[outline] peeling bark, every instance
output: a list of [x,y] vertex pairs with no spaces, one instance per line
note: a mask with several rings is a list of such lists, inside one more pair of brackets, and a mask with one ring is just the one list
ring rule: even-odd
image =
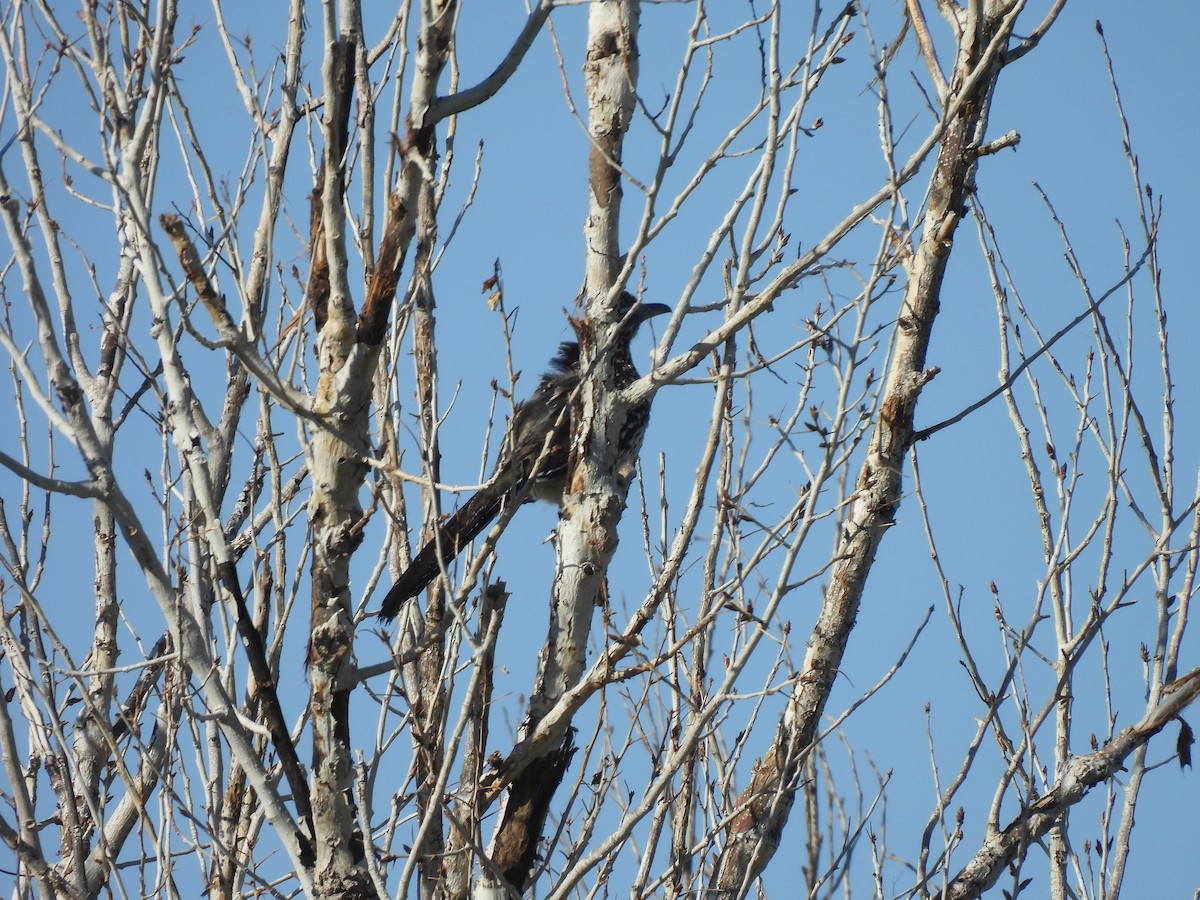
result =
[[959,113],[945,125],[930,184],[925,225],[914,256],[907,263],[907,284],[896,326],[895,347],[886,379],[879,415],[857,482],[855,497],[845,521],[821,609],[811,635],[805,659],[770,750],[756,764],[751,781],[740,797],[727,832],[727,843],[714,868],[709,889],[713,897],[742,897],[773,856],[794,802],[802,767],[814,739],[853,629],[878,546],[895,518],[902,494],[904,458],[913,440],[916,403],[924,386],[938,371],[924,368],[926,355],[940,301],[940,291],[956,228],[965,212],[965,201],[973,185],[977,154],[986,128],[989,103],[1003,63],[996,48],[1008,42],[1014,20],[1003,16],[1008,11],[991,8],[976,28],[964,29],[944,108],[958,107]]
[[[531,734],[558,700],[580,681],[596,608],[604,603],[605,574],[617,544],[616,528],[624,509],[630,479],[621,471],[631,460],[618,458],[619,436],[628,408],[614,386],[612,357],[604,351],[616,333],[615,301],[624,287],[614,283],[622,262],[619,234],[622,149],[636,97],[638,4],[627,0],[593,3],[589,9],[589,33],[584,72],[589,111],[589,209],[584,228],[587,249],[586,316],[577,326],[583,371],[588,372],[573,410],[572,458],[557,535],[558,565],[551,596],[549,635],[539,657],[539,673],[520,736]],[[525,768],[514,777],[503,800],[489,855],[517,892],[528,890],[531,864],[544,827],[546,812],[572,754],[570,718],[563,718],[544,742],[545,755],[529,757]]]

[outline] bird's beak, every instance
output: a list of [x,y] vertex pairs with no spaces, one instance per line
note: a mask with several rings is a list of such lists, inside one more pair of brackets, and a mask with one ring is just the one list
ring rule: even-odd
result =
[[643,321],[672,311],[671,307],[665,304],[659,303],[643,303],[638,306],[637,315],[638,321]]

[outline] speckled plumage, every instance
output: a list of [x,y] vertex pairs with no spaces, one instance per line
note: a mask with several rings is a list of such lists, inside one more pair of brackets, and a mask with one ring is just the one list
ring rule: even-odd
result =
[[[388,621],[396,616],[404,603],[415,597],[436,579],[444,564],[448,564],[498,516],[506,504],[515,500],[544,499],[561,504],[571,434],[570,401],[580,382],[580,348],[577,342],[564,342],[532,395],[514,409],[491,480],[443,523],[438,538],[423,545],[385,597],[378,616]],[[618,312],[627,319],[612,346],[615,388],[622,389],[634,383],[639,376],[630,354],[630,344],[642,321],[670,310],[662,304],[637,304],[632,295],[624,294]],[[649,418],[649,402],[641,403],[629,410],[621,432],[621,444],[637,452]]]

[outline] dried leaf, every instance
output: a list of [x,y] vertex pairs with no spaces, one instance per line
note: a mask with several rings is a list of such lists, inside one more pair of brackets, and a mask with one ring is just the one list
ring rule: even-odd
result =
[[1194,738],[1193,731],[1181,716],[1178,720],[1180,724],[1180,729],[1176,743],[1176,750],[1181,768],[1187,767],[1191,767],[1192,763],[1191,752],[1191,747],[1194,742]]

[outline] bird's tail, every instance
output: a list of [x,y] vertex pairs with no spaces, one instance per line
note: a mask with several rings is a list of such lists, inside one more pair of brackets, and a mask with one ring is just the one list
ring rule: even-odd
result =
[[408,568],[403,571],[384,599],[378,616],[386,621],[395,618],[404,603],[415,597],[438,577],[443,567],[453,561],[465,547],[479,535],[498,514],[505,494],[499,486],[492,484],[484,487],[464,503],[441,527],[438,540],[429,540],[413,558]]

